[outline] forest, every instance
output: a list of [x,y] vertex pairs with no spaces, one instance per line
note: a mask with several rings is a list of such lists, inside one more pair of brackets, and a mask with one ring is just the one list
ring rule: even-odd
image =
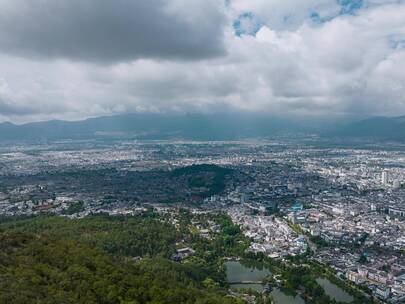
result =
[[[325,276],[332,281],[336,275],[326,267],[312,262],[308,258],[310,251],[301,256],[288,257],[288,263],[271,259],[262,254],[254,254],[248,251],[250,240],[243,235],[239,227],[233,223],[227,215],[219,213],[192,214],[189,210],[181,209],[164,214],[159,214],[150,209],[142,214],[135,216],[120,216],[94,215],[79,219],[71,219],[59,216],[13,217],[0,218],[0,303],[171,303],[246,303],[239,298],[228,296],[229,286],[226,279],[224,258],[235,257],[241,258],[244,263],[258,263],[264,265],[281,278],[281,283],[276,283],[272,277],[267,278],[269,283],[278,287],[289,295],[298,293],[310,303],[318,304],[335,303],[314,279]],[[342,281],[336,280],[339,285],[355,297],[354,303],[371,303],[362,294]],[[194,254],[180,261],[172,259],[178,248],[193,248]],[[266,297],[256,293],[258,303],[265,303]],[[209,238],[201,235],[200,230],[211,230]]]
[[[40,217],[20,219],[1,219],[0,226],[0,303],[172,303],[244,303],[239,299],[227,296],[225,278],[219,262],[219,257],[239,246],[236,240],[240,236],[234,232],[225,217],[220,217],[230,233],[213,242],[207,241],[182,229],[178,230],[152,213],[145,216],[129,217],[92,216],[82,219],[73,220],[60,217]],[[168,258],[176,249],[176,242],[187,242],[197,249],[197,255],[185,263],[175,263]],[[189,218],[186,211],[181,217],[186,225]]]

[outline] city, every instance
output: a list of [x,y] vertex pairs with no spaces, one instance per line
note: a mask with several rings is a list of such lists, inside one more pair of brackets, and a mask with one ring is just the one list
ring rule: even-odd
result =
[[[251,242],[247,251],[257,254],[261,253],[274,260],[286,261],[291,257],[305,255],[310,251],[310,259],[333,269],[338,278],[360,286],[376,299],[391,303],[401,303],[405,298],[405,149],[401,146],[388,150],[381,147],[351,149],[331,147],[319,147],[315,140],[312,146],[297,148],[294,140],[252,140],[233,142],[141,141],[113,142],[61,142],[50,145],[3,147],[0,156],[2,166],[0,174],[0,213],[4,216],[33,216],[52,214],[70,218],[82,218],[92,214],[131,215],[139,214],[152,207],[159,213],[175,214],[180,207],[196,212],[225,212]],[[225,170],[224,184],[215,191],[211,189],[219,171],[217,167]],[[214,222],[210,228],[197,227],[205,237],[210,238],[210,232],[216,230]],[[189,177],[183,168],[195,168]],[[182,174],[173,174],[181,169]]]

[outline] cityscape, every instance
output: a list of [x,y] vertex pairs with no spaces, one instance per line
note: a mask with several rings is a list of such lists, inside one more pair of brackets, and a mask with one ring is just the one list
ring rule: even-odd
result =
[[[193,212],[226,213],[250,241],[247,251],[257,254],[261,253],[272,259],[287,262],[289,258],[309,254],[309,259],[331,268],[339,279],[361,286],[364,293],[383,302],[400,303],[405,300],[405,150],[401,145],[388,150],[381,146],[350,148],[328,147],[311,139],[314,144],[304,147],[293,140],[279,139],[275,140],[251,140],[232,142],[156,141],[96,142],[59,142],[49,145],[3,147],[0,156],[2,166],[1,171],[0,213],[4,216],[35,216],[50,214],[71,218],[82,218],[93,214],[134,215],[141,214],[149,208],[174,216],[181,207]],[[184,176],[171,174],[177,170],[201,166],[230,170],[222,188],[210,194],[208,183],[191,185]],[[198,227],[204,236],[210,238],[210,233],[216,229],[214,222],[209,230]],[[201,178],[209,179],[211,173],[204,172]],[[201,174],[193,171],[193,176],[199,178]],[[77,184],[69,180],[69,176],[76,180]],[[70,187],[62,187],[67,181]]]

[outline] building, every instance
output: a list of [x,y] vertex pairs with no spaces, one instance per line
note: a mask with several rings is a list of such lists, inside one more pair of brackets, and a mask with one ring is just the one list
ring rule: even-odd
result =
[[249,198],[248,194],[244,193],[242,195],[241,193],[240,199],[240,203],[243,204],[248,203],[249,199]]
[[293,206],[290,209],[291,212],[301,212],[303,209],[303,204],[299,202],[295,202]]
[[389,176],[388,171],[383,170],[385,171],[382,172],[381,181],[383,185],[388,185],[389,181]]
[[393,187],[394,189],[398,189],[401,188],[401,182],[397,179],[393,181]]
[[296,214],[292,212],[288,214],[288,219],[291,223],[296,224],[297,222]]
[[378,297],[384,300],[387,300],[389,298],[390,294],[390,290],[389,288],[385,288],[378,286],[380,287],[377,287],[375,292],[377,296]]
[[187,248],[182,248],[177,250],[176,253],[171,256],[171,260],[178,262],[179,262],[184,259],[195,254],[195,250],[191,249],[193,248],[185,247]]
[[346,276],[348,279],[349,280],[357,284],[358,284],[362,281],[362,277],[359,273],[352,271],[348,271],[346,274]]
[[397,207],[390,207],[388,210],[389,215],[393,217],[404,218],[405,216],[405,208]]

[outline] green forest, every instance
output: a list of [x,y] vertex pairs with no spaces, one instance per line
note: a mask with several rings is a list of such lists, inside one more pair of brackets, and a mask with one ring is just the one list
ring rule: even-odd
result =
[[[342,281],[335,279],[335,274],[326,267],[313,262],[308,258],[309,252],[301,256],[289,257],[287,263],[271,259],[261,254],[254,254],[247,251],[250,241],[232,221],[227,215],[219,213],[200,213],[192,214],[189,210],[181,209],[176,212],[158,214],[150,210],[141,215],[133,216],[120,216],[94,215],[79,219],[54,216],[41,216],[29,218],[0,218],[0,304],[7,303],[142,303],[213,303],[246,303],[239,298],[229,296],[224,263],[224,258],[239,257],[246,263],[259,263],[269,269],[282,280],[278,284],[272,277],[268,278],[270,284],[277,285],[284,293],[293,294],[300,293],[308,303],[323,304],[336,302],[327,296],[324,290],[316,281],[316,277],[326,277],[339,285],[355,297],[354,303],[372,303],[359,292]],[[173,259],[179,248],[192,248],[194,253],[179,261]],[[256,303],[268,303],[270,299],[256,293]],[[200,231],[211,230],[209,237],[204,237]]]
[[204,197],[209,197],[220,193],[224,190],[225,186],[225,178],[233,172],[231,169],[220,167],[216,165],[206,164],[199,165],[193,165],[176,169],[172,171],[172,176],[176,177],[183,176],[188,176],[188,183],[189,187],[206,187],[208,190],[200,195]]
[[[219,217],[230,233],[218,238],[218,241],[210,242],[189,233],[184,229],[178,230],[155,215],[151,214],[146,216],[126,217],[92,216],[82,219],[73,220],[60,217],[42,217],[23,219],[2,219],[0,225],[0,303],[172,303],[244,303],[237,299],[225,295],[225,279],[218,258],[232,250],[239,250],[232,244],[241,244],[235,240],[241,236],[232,231],[232,224],[224,217]],[[189,242],[183,245],[193,244],[197,251],[196,256],[184,263],[173,262],[167,258],[176,251],[176,242]],[[180,220],[186,225],[190,217],[185,212]]]

